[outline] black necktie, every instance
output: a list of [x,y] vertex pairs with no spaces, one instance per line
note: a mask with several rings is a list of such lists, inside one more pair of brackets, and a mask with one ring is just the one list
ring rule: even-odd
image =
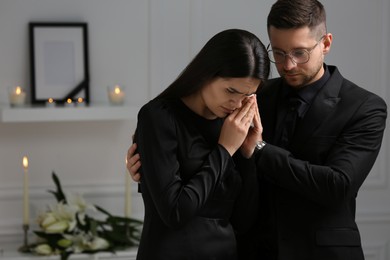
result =
[[289,142],[291,139],[294,133],[295,127],[297,121],[298,115],[298,109],[302,102],[298,97],[294,96],[293,96],[288,99],[288,102],[287,111],[283,125],[283,129],[281,137],[281,146],[285,148],[288,148]]

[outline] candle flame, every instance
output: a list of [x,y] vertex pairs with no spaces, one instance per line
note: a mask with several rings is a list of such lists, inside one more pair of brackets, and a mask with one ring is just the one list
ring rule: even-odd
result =
[[114,90],[115,94],[119,94],[121,91],[120,87],[118,86],[116,86]]
[[78,103],[82,103],[83,102],[83,98],[81,97],[78,98]]
[[68,98],[66,102],[69,104],[73,103],[72,102],[72,99]]
[[24,156],[23,159],[23,166],[26,170],[28,167],[28,160],[27,156]]
[[49,98],[48,101],[49,103],[53,103],[54,102],[53,98]]
[[22,90],[20,86],[17,86],[15,90],[15,92],[18,96],[19,95],[22,93]]

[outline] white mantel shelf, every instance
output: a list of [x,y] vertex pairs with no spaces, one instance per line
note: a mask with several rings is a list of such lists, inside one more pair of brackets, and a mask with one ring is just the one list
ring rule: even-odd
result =
[[[75,259],[84,260],[132,260],[136,259],[137,252],[137,248],[133,247],[126,250],[117,251],[115,254],[107,252],[102,252],[94,254],[72,254],[68,260],[77,260]],[[27,254],[18,252],[17,247],[13,244],[7,244],[5,245],[0,245],[2,251],[0,251],[0,260],[60,260],[60,256],[40,256],[31,254]]]
[[4,106],[0,107],[0,122],[7,123],[40,122],[53,122],[76,121],[96,121],[119,120],[132,120],[136,118],[139,108],[134,106],[129,106],[125,105],[121,106],[97,105],[90,105],[92,106],[80,107],[57,107],[53,108],[45,107],[9,107]]

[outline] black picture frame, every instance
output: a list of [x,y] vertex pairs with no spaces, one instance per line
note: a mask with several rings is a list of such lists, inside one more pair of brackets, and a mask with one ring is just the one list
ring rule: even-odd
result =
[[84,99],[85,103],[89,104],[90,100],[89,96],[89,77],[88,54],[88,28],[87,23],[61,22],[50,23],[46,22],[29,22],[29,32],[31,84],[31,104],[44,104],[50,97],[57,103],[65,103],[69,98],[75,100],[80,97]]

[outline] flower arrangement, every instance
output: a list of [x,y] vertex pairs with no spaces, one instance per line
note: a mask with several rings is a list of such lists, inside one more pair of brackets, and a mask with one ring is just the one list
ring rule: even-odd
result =
[[[38,223],[41,229],[33,232],[38,236],[38,242],[28,245],[29,252],[35,253],[41,255],[60,255],[62,260],[68,259],[71,254],[78,253],[86,253],[93,254],[97,252],[105,251],[114,252],[119,249],[122,249],[137,245],[139,241],[143,222],[135,219],[117,216],[112,215],[101,207],[87,203],[81,195],[75,195],[66,197],[62,189],[60,181],[53,171],[52,177],[57,189],[55,191],[49,190],[55,197],[57,201],[57,205],[49,207],[49,210],[41,214],[38,218]],[[98,211],[102,213],[106,216],[106,220],[99,220],[94,218],[87,214],[87,211]]]

